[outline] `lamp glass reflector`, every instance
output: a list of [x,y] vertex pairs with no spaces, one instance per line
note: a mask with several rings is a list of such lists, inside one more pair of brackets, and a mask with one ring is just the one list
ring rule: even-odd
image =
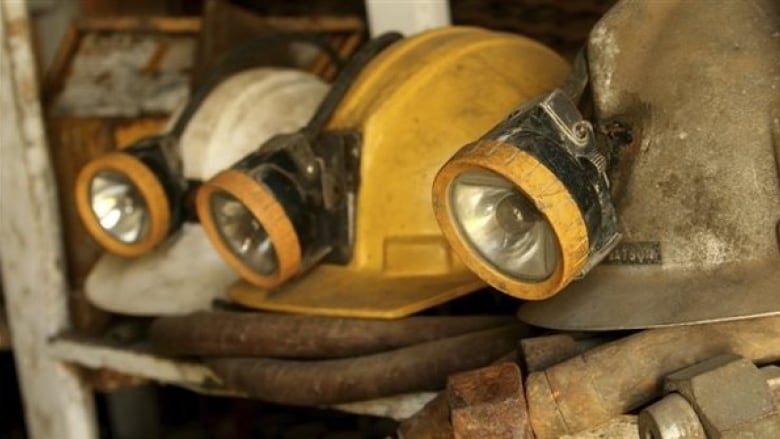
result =
[[128,244],[136,243],[144,238],[148,232],[150,222],[148,205],[138,188],[125,174],[111,170],[105,170],[96,173],[90,184],[90,193],[91,209],[103,229],[113,237],[123,243]]
[[275,248],[268,234],[265,229],[244,204],[228,193],[223,191],[218,191],[212,195],[210,202],[212,215],[215,225],[223,239],[234,253],[248,266],[254,271],[262,275],[270,275],[276,272],[278,268],[278,260]]
[[474,250],[499,271],[506,275],[521,281],[536,282],[545,280],[552,274],[559,262],[559,249],[557,239],[546,219],[530,200],[509,181],[497,174],[486,170],[466,172],[457,176],[451,187],[450,198],[453,218],[462,235]]

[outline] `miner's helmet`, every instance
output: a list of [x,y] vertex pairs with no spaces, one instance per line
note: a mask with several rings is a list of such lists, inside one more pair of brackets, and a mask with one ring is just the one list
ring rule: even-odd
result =
[[[496,289],[530,301],[520,308],[519,318],[535,325],[572,330],[630,329],[736,319],[780,313],[780,195],[778,154],[780,93],[768,92],[767,84],[780,76],[780,65],[772,55],[780,52],[780,43],[775,34],[780,17],[767,0],[765,8],[776,12],[758,17],[750,4],[733,4],[723,8],[705,8],[683,1],[649,5],[640,12],[626,1],[617,5],[592,31],[586,53],[562,89],[543,95],[514,110],[504,122],[461,149],[441,169],[433,185],[435,211],[445,235],[466,264]],[[724,25],[731,31],[706,36],[697,30]],[[739,51],[734,50],[735,33],[739,34]],[[674,27],[675,33],[657,32]]]
[[198,215],[218,251],[245,279],[231,289],[231,298],[244,305],[271,310],[359,317],[392,318],[404,316],[482,287],[483,283],[462,264],[438,229],[432,210],[429,188],[437,169],[457,148],[492,127],[509,109],[562,83],[569,66],[551,50],[524,37],[473,28],[451,27],[426,32],[410,38],[382,37],[357,54],[358,61],[343,68],[349,75],[341,75],[310,125],[300,132],[274,138],[227,170],[202,185],[197,198]]
[[[311,105],[323,97],[325,86],[310,74],[290,69],[257,69],[257,58],[269,44],[300,42],[316,45],[338,65],[342,62],[327,44],[307,34],[272,33],[252,39],[224,55],[203,76],[194,89],[187,103],[171,120],[166,132],[138,140],[126,148],[98,157],[85,165],[77,176],[75,195],[78,213],[91,236],[106,249],[121,256],[136,257],[149,252],[177,230],[189,216],[187,201],[194,186],[189,182],[211,177],[213,169],[221,169],[248,152],[247,143],[253,149],[267,138],[269,133],[293,131],[301,125],[294,121],[311,116]],[[285,113],[270,119],[261,113],[265,105],[286,105],[275,110]],[[223,142],[217,153],[209,143],[214,139]],[[248,124],[245,118],[254,115],[258,117],[256,122]],[[297,97],[299,105],[292,105],[286,100]],[[234,130],[241,123],[250,126],[241,130]],[[251,139],[234,138],[241,135],[258,137]]]
[[[188,182],[207,180],[276,134],[296,131],[308,122],[328,89],[327,85],[317,77],[299,70],[265,67],[257,67],[225,77],[207,96],[182,129],[177,155],[181,159],[180,174]],[[109,253],[102,255],[86,279],[85,292],[90,301],[102,309],[134,315],[153,315],[188,312],[209,308],[214,298],[224,298],[224,290],[238,278],[216,253],[200,225],[196,223],[184,223],[176,233],[141,255],[130,259]],[[146,205],[154,206],[161,201],[168,202],[161,194],[142,199]],[[105,158],[98,158],[95,166],[110,167]],[[137,174],[128,171],[127,181],[138,181]],[[145,213],[152,217],[159,212],[166,213],[166,208]],[[125,152],[114,154],[121,157],[134,155]],[[160,182],[159,178],[149,178],[150,182]],[[173,115],[172,121],[178,120],[179,115]]]

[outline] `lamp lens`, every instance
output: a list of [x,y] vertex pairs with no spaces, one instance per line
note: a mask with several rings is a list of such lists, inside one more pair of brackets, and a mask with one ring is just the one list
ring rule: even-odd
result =
[[557,240],[547,220],[528,198],[516,189],[512,183],[495,173],[488,171],[473,171],[460,174],[452,184],[450,194],[453,217],[462,234],[474,249],[498,270],[507,275],[522,281],[535,282],[547,279],[553,272],[559,261],[559,250]]
[[276,272],[278,267],[278,258],[272,242],[267,232],[245,205],[226,192],[220,191],[213,194],[210,201],[212,215],[216,227],[224,240],[235,254],[254,271],[263,275],[270,275]]
[[139,241],[145,237],[148,232],[150,219],[148,206],[137,186],[125,175],[119,172],[106,170],[96,173],[90,184],[90,191],[91,209],[102,228],[114,238],[126,244],[131,244]]

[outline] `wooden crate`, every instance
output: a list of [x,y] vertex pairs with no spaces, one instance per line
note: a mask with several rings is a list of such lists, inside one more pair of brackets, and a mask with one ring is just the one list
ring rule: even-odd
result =
[[[197,66],[210,66],[226,51],[246,40],[271,32],[277,31],[322,34],[330,45],[342,59],[346,59],[353,54],[365,37],[366,29],[363,19],[355,16],[330,16],[326,15],[308,16],[260,16],[248,10],[225,1],[210,0],[205,3],[203,27],[199,48]],[[325,55],[317,57],[309,66],[297,66],[308,70],[328,81],[333,80],[337,70]],[[268,59],[274,59],[276,63],[285,64],[285,60],[271,53]],[[288,61],[290,67],[294,66],[292,62]]]
[[113,33],[142,34],[177,36],[192,39],[195,43],[201,30],[202,20],[198,17],[116,17],[114,18],[88,18],[77,21],[69,27],[64,36],[50,68],[46,72],[43,82],[43,98],[44,104],[50,104],[53,99],[62,90],[63,82],[67,77],[72,65],[74,57],[84,37],[92,33]]

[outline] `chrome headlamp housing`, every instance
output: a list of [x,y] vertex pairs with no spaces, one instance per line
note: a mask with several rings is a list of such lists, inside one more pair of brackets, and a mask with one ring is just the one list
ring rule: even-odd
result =
[[148,235],[150,219],[149,207],[137,185],[125,174],[116,170],[106,169],[97,172],[91,180],[89,192],[91,210],[104,230],[110,235],[124,244],[132,244],[140,241]]
[[485,170],[475,170],[458,175],[451,187],[450,194],[453,220],[464,238],[481,256],[498,270],[513,278],[524,281],[534,282],[543,280],[549,277],[558,263],[559,253],[557,241],[548,222],[541,213],[525,195],[516,190],[512,183],[494,172]]

